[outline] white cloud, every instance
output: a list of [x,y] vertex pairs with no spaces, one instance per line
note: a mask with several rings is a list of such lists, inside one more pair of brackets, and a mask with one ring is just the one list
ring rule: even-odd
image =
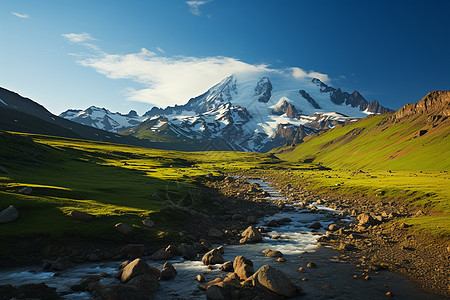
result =
[[201,15],[201,11],[199,9],[200,6],[208,3],[212,1],[213,0],[208,0],[204,1],[186,1],[186,3],[190,8],[190,12],[194,15],[199,16]]
[[321,80],[322,82],[326,83],[330,81],[329,75],[313,71],[307,72],[304,70],[298,67],[293,67],[289,69],[292,71],[292,76],[297,79],[313,78],[317,78]]
[[98,72],[112,79],[128,79],[144,85],[145,89],[131,90],[128,99],[131,100],[150,103],[164,107],[169,105],[180,104],[195,96],[199,95],[224,78],[233,74],[238,74],[245,76],[271,71],[266,64],[252,65],[234,58],[224,57],[206,57],[202,58],[181,56],[171,57],[162,57],[142,47],[141,52],[124,55],[107,54],[83,59],[78,61],[81,65],[94,68]]
[[62,34],[60,34],[71,42],[76,43],[82,43],[90,41],[94,41],[98,39],[93,38],[90,34],[83,32],[85,33],[80,33],[78,34],[74,33]]
[[127,100],[149,103],[162,107],[178,104],[185,104],[190,98],[200,95],[226,77],[235,74],[240,81],[250,80],[260,76],[280,75],[292,80],[301,80],[316,77],[325,82],[329,81],[328,75],[312,71],[307,72],[298,67],[283,69],[275,69],[266,64],[250,64],[234,58],[220,56],[206,57],[197,57],[181,56],[167,57],[143,48],[138,53],[123,54],[109,54],[104,52],[95,45],[83,43],[88,49],[95,50],[92,54],[74,55],[80,65],[92,68],[110,79],[127,79],[143,86],[138,89],[127,89]]
[[157,50],[163,54],[165,54],[165,52],[162,48],[158,47],[156,47]]
[[12,12],[10,13],[20,18],[30,19],[28,18],[30,18],[28,14],[21,14],[16,12]]

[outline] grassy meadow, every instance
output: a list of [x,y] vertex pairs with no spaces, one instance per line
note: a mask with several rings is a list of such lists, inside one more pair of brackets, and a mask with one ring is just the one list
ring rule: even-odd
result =
[[[101,236],[119,240],[124,238],[114,230],[114,224],[121,222],[130,224],[140,229],[140,235],[151,240],[171,233],[174,228],[174,221],[178,216],[166,204],[183,201],[183,205],[200,211],[213,200],[195,198],[195,187],[204,175],[210,174],[217,175],[227,173],[290,174],[285,177],[287,182],[308,182],[307,188],[322,192],[333,192],[391,198],[398,201],[404,201],[433,212],[431,216],[420,217],[406,220],[415,229],[442,236],[450,236],[449,206],[450,192],[450,177],[446,171],[401,171],[373,170],[361,172],[355,169],[345,169],[322,170],[314,163],[282,160],[271,154],[236,152],[180,152],[40,135],[0,132],[0,165],[8,170],[9,174],[0,174],[0,209],[13,205],[20,211],[20,217],[17,221],[0,226],[0,238],[6,248],[8,240],[38,235],[54,237],[73,235],[90,237]],[[70,210],[79,210],[97,216],[92,222],[84,222],[65,216]],[[157,225],[153,228],[144,228],[141,221],[146,218],[154,220]],[[26,185],[34,189],[31,195],[23,195],[17,192]]]

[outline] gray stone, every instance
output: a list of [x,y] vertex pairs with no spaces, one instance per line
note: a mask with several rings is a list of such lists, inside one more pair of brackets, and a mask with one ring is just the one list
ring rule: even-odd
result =
[[252,285],[256,287],[264,287],[277,294],[286,297],[291,297],[296,296],[297,292],[296,288],[288,277],[281,271],[275,268],[268,265],[264,265],[255,273],[247,280],[251,281]]
[[182,256],[182,257],[189,260],[193,260],[196,258],[197,254],[197,252],[193,246],[185,244],[181,244],[179,247],[180,252],[181,250]]
[[149,219],[144,219],[146,220],[142,220],[142,224],[146,227],[151,228],[154,226],[154,222],[153,221]]
[[158,279],[159,278],[155,276],[155,274],[150,273],[147,273],[131,278],[127,283],[128,286],[132,286],[133,287],[139,292],[143,295],[149,296],[151,296],[147,294],[150,294],[157,290],[159,284]]
[[208,235],[209,236],[215,238],[219,238],[223,236],[224,235],[223,231],[219,230],[215,228],[213,228],[209,230]]
[[206,299],[209,300],[223,300],[230,299],[228,294],[227,296],[227,294],[225,289],[217,285],[211,285],[207,287],[206,292]]
[[25,187],[23,188],[18,191],[20,194],[29,195],[32,193],[33,189],[30,187]]
[[259,242],[262,240],[262,236],[258,229],[257,228],[253,226],[249,226],[241,235],[242,235],[242,239],[239,241],[241,244],[246,243],[250,243]]
[[247,259],[243,256],[237,256],[234,261],[233,263],[233,267],[234,271],[241,280],[245,280],[247,279],[254,274],[253,262],[251,260]]
[[0,165],[0,173],[5,174],[9,174],[9,173],[4,167]]
[[339,229],[338,226],[339,225],[337,225],[333,223],[334,224],[331,224],[328,226],[328,230],[331,231],[335,231]]
[[84,221],[91,221],[94,217],[94,216],[88,213],[83,212],[75,210],[72,211],[67,214],[67,215],[75,219],[81,220]]
[[202,263],[205,265],[209,265],[220,264],[224,263],[224,258],[223,260],[222,254],[219,249],[213,249],[205,254],[202,259]]
[[233,272],[234,270],[233,266],[233,262],[232,261],[228,261],[224,263],[219,269],[225,272]]
[[320,229],[322,226],[320,222],[315,222],[309,226],[309,228],[314,229]]
[[371,215],[366,213],[363,213],[359,215],[358,214],[357,218],[359,222],[359,225],[366,226],[371,226],[376,225],[376,221],[373,219]]
[[130,257],[135,257],[135,258],[143,256],[145,248],[143,244],[130,244],[125,246],[120,250],[120,254],[123,256]]
[[258,222],[258,220],[256,216],[248,216],[247,219],[247,223],[252,224],[257,224]]
[[127,282],[133,278],[144,274],[150,274],[158,279],[160,276],[160,271],[157,269],[148,265],[145,261],[139,258],[138,258],[128,264],[121,270],[121,274],[120,279],[122,283],[126,283]]
[[169,262],[166,262],[164,265],[162,270],[160,274],[160,280],[170,280],[176,277],[177,272],[173,265]]
[[124,223],[119,223],[115,225],[115,229],[119,232],[124,234],[128,234],[132,232],[134,227]]
[[72,266],[71,265],[71,264],[67,257],[60,257],[54,262],[53,262],[50,268],[53,270],[58,271],[62,271],[67,269]]
[[8,223],[14,221],[19,217],[19,213],[17,209],[13,206],[12,205],[8,207],[0,212],[0,224]]
[[151,257],[152,260],[167,260],[172,258],[174,256],[168,251],[166,251],[166,248],[162,248],[160,249],[154,253]]

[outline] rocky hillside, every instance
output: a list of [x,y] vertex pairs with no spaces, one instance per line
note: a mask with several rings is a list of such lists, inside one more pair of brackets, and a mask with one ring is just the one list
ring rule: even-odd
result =
[[338,126],[330,131],[319,134],[296,147],[287,147],[276,149],[280,157],[290,161],[295,161],[309,159],[332,167],[347,168],[373,168],[395,170],[450,170],[450,115],[450,91],[435,91],[430,93],[417,103],[407,104],[396,112],[383,115],[376,115],[345,126]]

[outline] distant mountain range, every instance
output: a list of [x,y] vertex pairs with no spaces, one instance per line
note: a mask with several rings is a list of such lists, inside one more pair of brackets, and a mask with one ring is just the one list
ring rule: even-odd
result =
[[91,127],[80,124],[52,114],[46,108],[30,99],[23,97],[16,93],[0,87],[0,130],[42,134],[107,142],[125,144],[136,145],[148,147],[155,147],[155,144],[147,140],[143,140],[129,136],[125,136]]
[[69,120],[100,129],[161,143],[168,143],[170,149],[197,150],[231,150],[265,152],[275,147],[287,144],[291,145],[300,144],[307,135],[332,128],[337,125],[352,122],[371,114],[387,113],[393,111],[380,105],[377,101],[367,102],[359,92],[348,93],[325,84],[318,79],[303,82],[291,80],[279,76],[255,78],[250,80],[239,80],[235,75],[226,78],[199,96],[191,99],[186,104],[163,108],[154,107],[140,117],[134,110],[127,114],[113,113],[106,109],[92,106],[85,110],[67,110],[59,116]]

